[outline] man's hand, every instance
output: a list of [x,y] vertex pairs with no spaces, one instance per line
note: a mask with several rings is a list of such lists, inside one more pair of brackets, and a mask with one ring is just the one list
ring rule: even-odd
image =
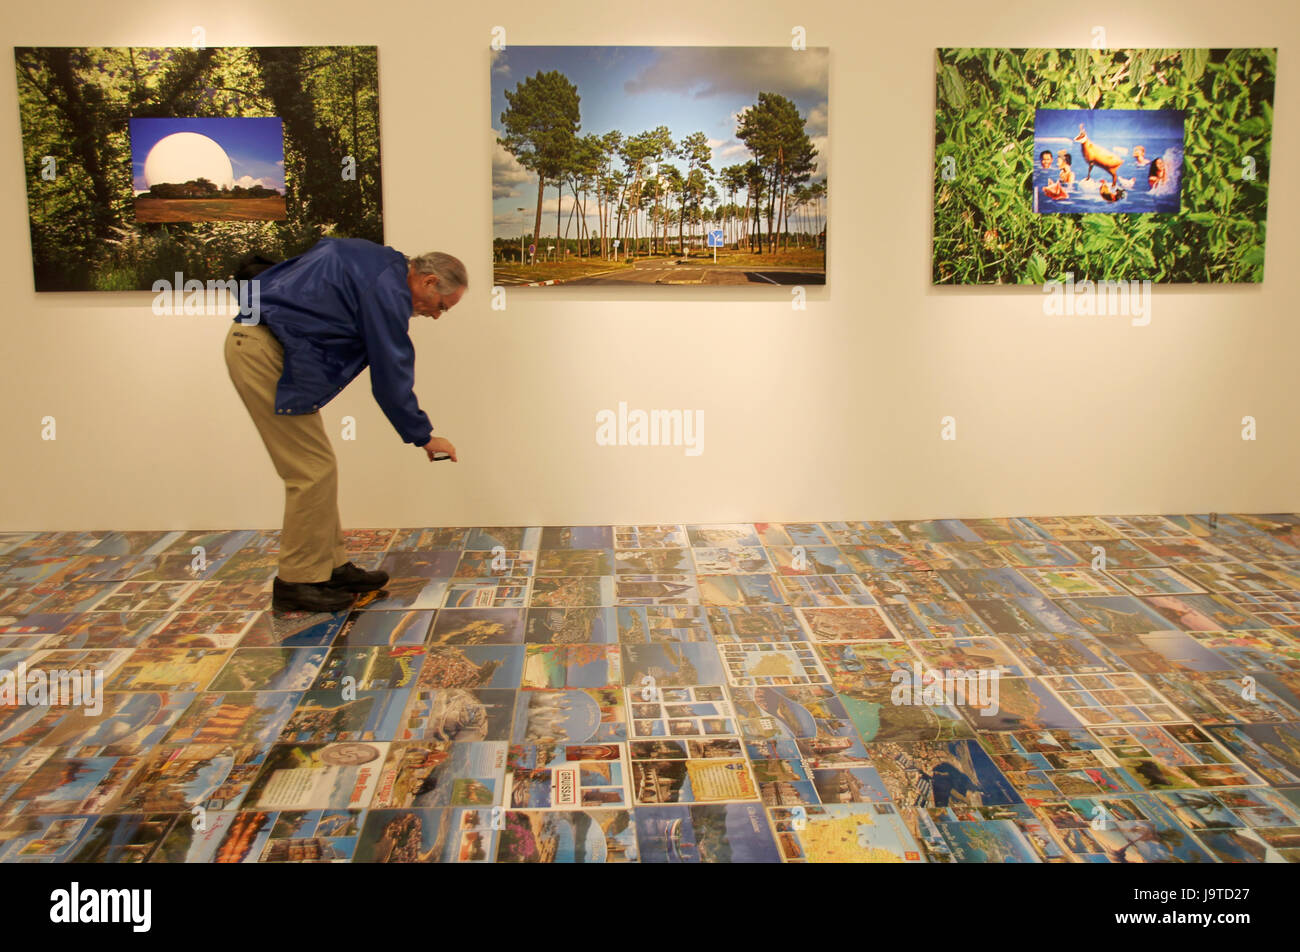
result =
[[453,462],[458,462],[455,448],[452,443],[445,439],[437,437],[433,437],[424,447],[430,461],[435,460],[435,454],[442,453],[446,453]]

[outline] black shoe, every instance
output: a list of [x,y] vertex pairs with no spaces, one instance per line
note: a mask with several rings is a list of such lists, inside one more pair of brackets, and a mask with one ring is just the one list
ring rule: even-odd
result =
[[331,587],[358,594],[380,590],[389,582],[389,574],[383,571],[365,571],[349,561],[343,565],[334,569],[328,583]]
[[274,611],[294,612],[332,613],[349,608],[354,600],[353,593],[335,587],[328,582],[316,583],[285,583],[278,576],[274,579],[272,606]]

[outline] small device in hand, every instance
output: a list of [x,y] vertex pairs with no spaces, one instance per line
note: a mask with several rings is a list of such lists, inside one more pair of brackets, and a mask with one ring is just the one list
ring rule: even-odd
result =
[[432,457],[432,461],[443,461],[447,460],[451,458],[449,453],[443,452],[435,452]]

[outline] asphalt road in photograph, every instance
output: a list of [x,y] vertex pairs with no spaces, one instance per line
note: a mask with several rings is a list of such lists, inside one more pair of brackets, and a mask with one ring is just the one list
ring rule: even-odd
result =
[[[686,264],[676,264],[664,258],[635,262],[631,268],[595,274],[586,277],[564,280],[558,283],[571,286],[586,285],[730,285],[767,284],[784,286],[825,284],[825,273],[804,268],[780,267],[744,268],[717,266],[703,259]],[[519,279],[497,277],[497,284],[517,285],[529,283]]]

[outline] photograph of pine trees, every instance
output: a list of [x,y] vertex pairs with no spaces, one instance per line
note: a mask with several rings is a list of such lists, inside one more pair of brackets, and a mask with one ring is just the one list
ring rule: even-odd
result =
[[496,148],[493,166],[493,280],[499,285],[605,284],[825,285],[828,155],[828,50],[770,47],[512,47],[492,52],[492,119]]

